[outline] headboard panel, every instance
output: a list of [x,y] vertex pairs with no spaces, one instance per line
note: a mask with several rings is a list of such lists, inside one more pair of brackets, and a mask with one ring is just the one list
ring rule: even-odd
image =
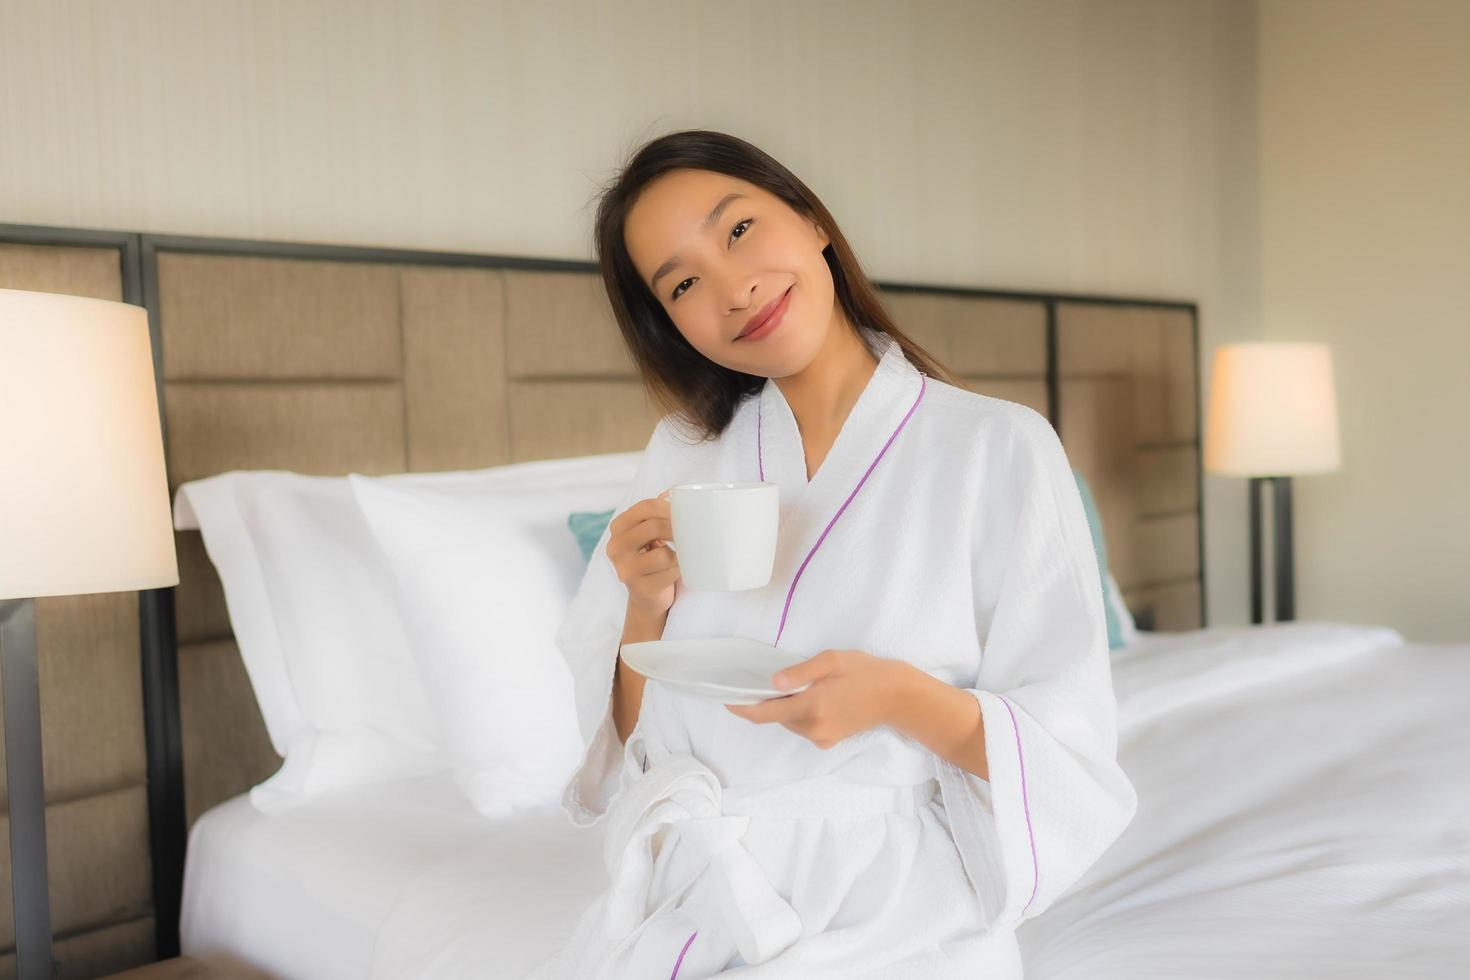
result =
[[1057,305],[1060,406],[1059,430],[1072,463],[1093,486],[1109,549],[1109,562],[1130,609],[1150,611],[1156,629],[1187,629],[1202,625],[1201,525],[1195,320],[1191,310],[1157,306],[1062,302]]
[[1048,308],[1046,300],[997,298],[966,292],[893,286],[880,287],[885,305],[900,328],[977,392],[1025,404],[1044,415],[1052,418],[1048,394]]

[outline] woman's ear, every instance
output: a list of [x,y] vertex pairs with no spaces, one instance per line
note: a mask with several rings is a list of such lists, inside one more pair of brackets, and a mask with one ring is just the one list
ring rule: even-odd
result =
[[830,244],[830,239],[825,230],[817,219],[809,217],[808,222],[811,226],[815,235],[821,243],[823,250]]

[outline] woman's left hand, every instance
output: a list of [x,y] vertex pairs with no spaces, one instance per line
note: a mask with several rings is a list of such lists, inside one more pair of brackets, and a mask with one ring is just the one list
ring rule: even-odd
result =
[[811,686],[799,693],[772,698],[752,705],[725,705],[728,711],[756,723],[778,722],[825,750],[853,734],[890,722],[903,688],[899,672],[906,662],[877,657],[861,650],[828,649],[773,675],[773,686],[782,691],[811,681]]

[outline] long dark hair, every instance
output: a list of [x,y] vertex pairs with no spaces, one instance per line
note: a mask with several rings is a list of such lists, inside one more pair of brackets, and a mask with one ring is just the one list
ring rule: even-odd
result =
[[604,284],[617,322],[644,383],[662,413],[682,417],[705,440],[723,433],[741,401],[763,388],[766,378],[732,370],[707,358],[686,341],[635,268],[624,242],[626,216],[645,187],[658,177],[677,169],[696,169],[734,176],[764,189],[825,230],[830,242],[823,253],[833,277],[835,296],[864,343],[873,349],[863,329],[889,334],[901,347],[907,359],[923,374],[960,384],[940,362],[898,330],[830,212],[802,181],[761,149],[737,137],[709,130],[686,130],[658,137],[640,147],[601,193],[594,230],[594,243]]

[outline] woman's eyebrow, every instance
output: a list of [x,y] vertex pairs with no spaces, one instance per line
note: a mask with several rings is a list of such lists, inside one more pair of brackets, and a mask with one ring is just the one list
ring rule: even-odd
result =
[[[700,234],[704,234],[718,220],[728,204],[734,200],[746,197],[742,192],[732,192],[723,196],[700,224]],[[671,271],[682,261],[682,257],[676,253],[659,266],[650,281],[651,288],[656,291],[658,280]]]

